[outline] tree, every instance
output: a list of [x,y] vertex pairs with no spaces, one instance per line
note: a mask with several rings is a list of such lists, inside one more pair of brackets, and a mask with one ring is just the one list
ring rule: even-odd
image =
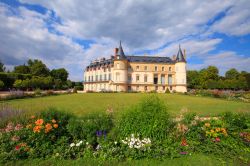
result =
[[54,69],[50,72],[52,77],[55,79],[59,79],[63,81],[63,82],[67,81],[68,75],[68,74],[67,70],[63,68],[58,68],[60,69]]
[[14,69],[14,71],[12,72],[17,73],[26,74],[30,74],[30,68],[24,64],[24,65],[15,66]]
[[1,91],[4,87],[4,82],[0,80],[0,89]]
[[13,87],[18,88],[16,89],[20,89],[24,88],[23,83],[23,81],[18,79],[18,80],[15,81],[13,85]]
[[229,70],[225,73],[225,78],[228,79],[238,79],[238,78],[240,74],[235,68],[233,68]]
[[31,74],[35,76],[49,76],[49,70],[46,66],[42,61],[36,59],[34,60],[29,59],[28,61],[28,65],[30,69]]
[[197,88],[199,85],[199,72],[195,70],[190,70],[192,71],[187,71],[187,84],[188,88]]
[[0,59],[0,72],[4,72],[6,68],[5,69],[4,65]]

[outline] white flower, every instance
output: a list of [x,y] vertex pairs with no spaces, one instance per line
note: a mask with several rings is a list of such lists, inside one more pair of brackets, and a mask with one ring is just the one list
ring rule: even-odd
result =
[[74,147],[75,145],[76,144],[72,143],[71,142],[70,147]]
[[116,146],[117,142],[117,141],[115,141],[114,143]]
[[80,145],[80,143],[77,143],[76,146],[79,147]]
[[86,146],[87,145],[90,143],[86,142]]
[[82,140],[78,143],[82,144],[84,142]]

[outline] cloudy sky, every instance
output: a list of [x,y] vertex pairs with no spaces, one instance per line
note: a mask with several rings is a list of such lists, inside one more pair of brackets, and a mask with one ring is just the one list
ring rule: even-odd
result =
[[220,70],[220,74],[233,67],[239,70],[244,70],[250,72],[250,0],[244,0],[140,0],[32,0],[0,0],[0,59],[8,69],[12,69],[13,66],[25,63],[29,58],[42,60],[50,69],[64,67],[70,72],[70,79],[77,81],[83,80],[83,70],[92,60],[102,57],[108,57],[113,53],[114,47],[118,46],[119,40],[122,40],[125,54],[132,55],[171,56],[177,53],[179,43],[186,50],[188,63],[188,69],[200,69],[212,65],[217,66]]

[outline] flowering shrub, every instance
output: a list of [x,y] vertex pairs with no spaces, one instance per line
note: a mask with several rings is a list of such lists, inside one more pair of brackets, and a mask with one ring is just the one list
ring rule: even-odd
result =
[[150,150],[151,142],[152,141],[148,138],[143,138],[141,141],[139,137],[135,137],[134,133],[133,135],[132,133],[130,137],[126,137],[125,139],[121,141],[122,143],[128,145],[129,148],[135,148],[137,149],[147,151],[145,150]]
[[147,137],[151,139],[160,140],[166,139],[170,130],[173,125],[173,124],[168,113],[167,114],[167,109],[165,105],[163,103],[157,96],[153,95],[152,96],[145,98],[140,104],[135,107],[132,107],[131,110],[130,110],[123,114],[118,119],[115,128],[116,134],[119,138],[123,138],[131,134],[132,133],[136,133],[143,137]]

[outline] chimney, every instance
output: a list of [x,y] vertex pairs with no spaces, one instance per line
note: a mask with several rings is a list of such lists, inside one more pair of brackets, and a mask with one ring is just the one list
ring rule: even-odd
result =
[[184,58],[186,61],[186,49],[184,49]]
[[118,49],[119,48],[115,48],[115,52],[114,57],[117,57]]
[[176,60],[176,55],[173,55],[172,59],[175,60]]

